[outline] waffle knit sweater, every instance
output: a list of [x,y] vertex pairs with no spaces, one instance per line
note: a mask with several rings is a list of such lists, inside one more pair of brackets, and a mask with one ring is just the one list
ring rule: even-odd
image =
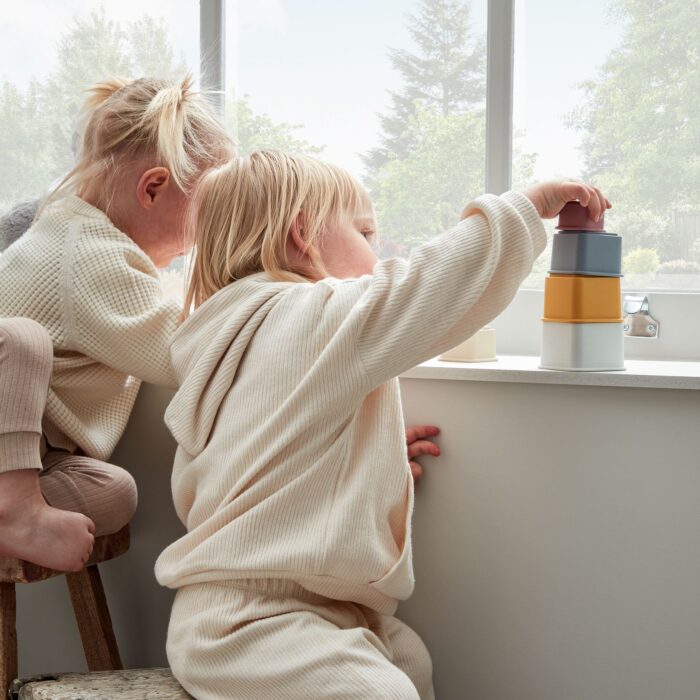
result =
[[415,249],[408,260],[394,259],[378,262],[372,275],[347,280],[327,279],[314,283],[277,282],[260,272],[230,284],[205,302],[179,329],[170,352],[180,388],[166,412],[166,422],[178,443],[172,482],[176,510],[188,532],[164,551],[155,565],[159,583],[175,588],[195,583],[227,581],[246,587],[254,579],[289,579],[318,594],[339,600],[352,600],[389,615],[414,590],[410,531],[413,502],[413,483],[407,458],[398,375],[468,338],[505,308],[545,245],[545,231],[531,202],[518,193],[483,196],[469,206],[470,216],[450,231]]
[[169,347],[181,311],[176,302],[163,300],[158,272],[151,260],[128,236],[116,228],[104,213],[76,196],[68,196],[51,205],[29,231],[0,256],[0,317],[30,317],[47,329],[54,345],[54,364],[42,430],[51,446],[72,451],[78,446],[90,457],[107,460],[123,433],[142,380],[161,385],[175,386],[169,355]]

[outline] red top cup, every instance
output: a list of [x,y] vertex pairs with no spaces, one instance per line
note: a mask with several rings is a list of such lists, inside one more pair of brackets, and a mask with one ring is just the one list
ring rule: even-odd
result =
[[583,206],[577,201],[571,201],[566,204],[560,212],[558,223],[556,228],[560,230],[573,231],[583,231],[604,232],[604,213],[602,213],[598,222],[594,221],[590,216],[590,212],[588,208]]

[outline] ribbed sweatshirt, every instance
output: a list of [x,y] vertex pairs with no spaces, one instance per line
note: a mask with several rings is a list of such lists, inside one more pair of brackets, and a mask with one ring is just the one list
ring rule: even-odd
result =
[[141,380],[172,387],[176,384],[170,363],[169,349],[181,310],[176,302],[164,299],[158,272],[150,258],[124,233],[115,227],[105,213],[76,196],[68,196],[52,204],[31,228],[0,256],[0,317],[29,317],[44,326],[53,340],[54,364],[42,430],[52,446],[73,451],[77,445],[89,456],[107,461],[126,426]]
[[502,196],[484,195],[468,206],[469,216],[453,229],[414,249],[409,258],[379,261],[371,275],[345,280],[328,278],[314,283],[279,282],[260,272],[230,284],[207,300],[178,330],[170,353],[180,388],[166,411],[166,422],[178,444],[172,479],[175,508],[188,532],[162,552],[155,566],[159,583],[174,588],[202,582],[233,582],[248,587],[253,579],[289,579],[316,593],[340,600],[353,600],[388,615],[412,592],[411,521],[414,493],[407,456],[398,375],[468,338],[505,308],[546,243],[544,229],[531,202],[513,191]]

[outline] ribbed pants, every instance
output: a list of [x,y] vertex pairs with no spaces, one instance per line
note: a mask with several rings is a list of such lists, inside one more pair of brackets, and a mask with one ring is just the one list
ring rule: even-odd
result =
[[172,610],[168,634],[167,653],[172,671],[184,688],[198,700],[434,700],[431,657],[418,635],[395,617],[383,615],[356,603],[333,600],[307,591],[297,584],[283,579],[271,579],[188,585],[178,590]]
[[128,522],[135,512],[137,499],[136,485],[132,477],[123,469],[96,459],[47,448],[42,432],[42,423],[53,365],[53,349],[50,336],[42,326],[32,320],[21,318],[0,318],[0,473],[21,469],[35,469],[39,471],[39,481],[42,493],[48,504],[56,508],[81,513],[92,519],[98,536],[115,532]]

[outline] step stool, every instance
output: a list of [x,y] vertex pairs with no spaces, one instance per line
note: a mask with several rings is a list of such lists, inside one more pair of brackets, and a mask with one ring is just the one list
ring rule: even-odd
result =
[[167,667],[154,669],[123,670],[103,672],[58,674],[15,680],[10,687],[9,696],[12,700],[192,700],[192,697],[178,684]]
[[130,542],[129,525],[114,534],[96,538],[92,554],[84,569],[78,572],[65,573],[43,568],[34,564],[15,559],[0,557],[0,697],[5,698],[18,672],[16,619],[16,597],[15,584],[20,583],[32,583],[65,574],[88,667],[92,671],[119,670],[122,665],[99,571],[98,564],[121,555],[128,550]]

